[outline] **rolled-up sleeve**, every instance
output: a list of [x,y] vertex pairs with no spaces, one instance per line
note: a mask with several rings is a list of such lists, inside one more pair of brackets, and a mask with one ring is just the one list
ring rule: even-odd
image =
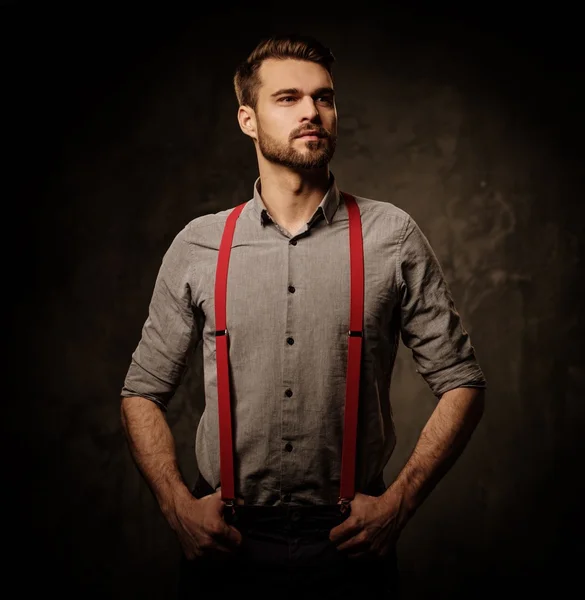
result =
[[446,392],[457,387],[487,388],[485,376],[479,364],[468,333],[463,326],[461,318],[455,307],[451,292],[438,260],[429,242],[415,221],[410,216],[403,227],[397,270],[397,277],[401,307],[401,336],[404,343],[411,351],[419,373],[437,398]]
[[143,326],[141,337],[132,357],[121,392],[121,396],[140,396],[152,400],[165,411],[183,376],[190,351],[199,341],[201,337],[199,321],[195,316],[191,293],[193,263],[191,259],[192,246],[184,240],[184,230],[175,237],[164,256],[155,283],[146,320]]

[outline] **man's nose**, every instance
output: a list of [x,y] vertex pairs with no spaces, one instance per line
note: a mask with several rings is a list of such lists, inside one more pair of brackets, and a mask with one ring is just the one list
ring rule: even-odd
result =
[[302,117],[311,121],[316,119],[319,115],[315,102],[313,98],[306,96],[301,103],[302,109]]

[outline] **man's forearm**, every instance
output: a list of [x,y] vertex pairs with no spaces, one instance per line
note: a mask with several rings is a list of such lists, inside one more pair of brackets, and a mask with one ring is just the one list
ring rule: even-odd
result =
[[444,475],[448,472],[462,452],[481,418],[484,410],[485,393],[483,389],[462,387],[451,390],[442,395],[440,400],[423,429],[411,456],[385,494],[389,501],[400,506],[398,521],[402,528]]
[[133,459],[157,500],[164,514],[173,509],[176,496],[189,493],[178,467],[174,438],[163,413],[160,408],[150,400],[140,397],[128,397],[121,400],[121,418],[123,427]]

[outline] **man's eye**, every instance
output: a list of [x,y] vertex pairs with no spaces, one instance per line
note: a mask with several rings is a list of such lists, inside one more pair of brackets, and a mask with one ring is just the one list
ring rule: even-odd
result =
[[296,99],[295,98],[291,96],[286,96],[288,97],[282,97],[281,96],[280,101],[292,100]]
[[330,105],[333,103],[331,98],[329,97],[319,97],[316,99],[320,102]]

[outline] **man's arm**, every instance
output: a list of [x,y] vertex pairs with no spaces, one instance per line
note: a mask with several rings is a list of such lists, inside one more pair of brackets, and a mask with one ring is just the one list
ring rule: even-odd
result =
[[174,438],[163,412],[154,402],[142,397],[123,397],[121,401],[121,421],[131,454],[139,470],[155,497],[165,517],[172,520],[177,503],[186,498],[193,499],[179,470]]
[[478,363],[470,337],[455,306],[452,294],[439,262],[429,242],[415,221],[409,217],[402,233],[397,272],[397,278],[400,302],[400,320],[402,340],[411,351],[417,370],[439,401],[422,431],[410,458],[385,494],[389,504],[398,509],[397,527],[403,526],[461,454],[484,411],[486,379]]
[[451,468],[464,449],[483,414],[485,402],[485,390],[480,388],[460,387],[444,393],[423,429],[410,457],[394,481],[382,496],[394,507],[398,507],[397,524],[399,531],[403,528],[436,485]]
[[139,396],[122,397],[121,410],[121,419],[131,452],[137,466],[157,500],[163,514],[171,527],[175,531],[187,559],[191,560],[204,554],[230,553],[241,544],[241,534],[236,528],[226,523],[222,517],[224,504],[217,491],[213,494],[197,499],[191,494],[178,468],[174,438],[162,411],[154,402]]
[[121,393],[121,421],[133,459],[166,516],[172,508],[178,496],[185,496],[188,490],[179,471],[174,439],[165,417],[165,411],[180,383],[191,351],[201,339],[203,322],[194,308],[196,303],[191,294],[192,284],[196,279],[193,269],[192,245],[188,243],[188,226],[176,236],[165,253],[155,281],[147,317],[142,329],[142,335],[132,357]]

